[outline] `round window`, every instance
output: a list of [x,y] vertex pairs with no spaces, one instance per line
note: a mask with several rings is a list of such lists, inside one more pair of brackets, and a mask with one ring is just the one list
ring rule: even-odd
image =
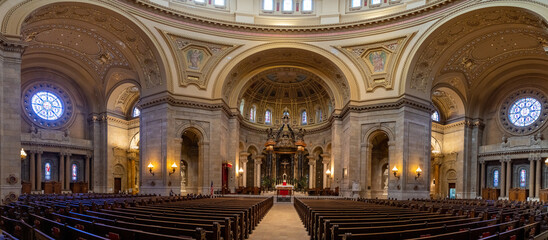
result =
[[541,103],[534,98],[526,97],[528,98],[522,98],[515,102],[510,109],[508,114],[510,122],[515,125],[519,127],[523,127],[528,126],[532,124],[539,118],[541,110]]
[[47,91],[41,91],[34,94],[31,99],[32,105],[32,110],[41,118],[47,120],[55,120],[59,119],[64,111],[64,108],[62,103],[57,95],[51,92]]
[[23,111],[28,120],[39,127],[55,129],[61,128],[73,118],[73,104],[69,95],[67,92],[59,87],[49,83],[39,83],[27,87],[23,92]]
[[524,89],[515,92],[507,97],[500,107],[500,122],[505,129],[512,134],[523,135],[529,134],[536,131],[545,125],[545,121],[548,114],[548,99],[543,93],[535,89]]

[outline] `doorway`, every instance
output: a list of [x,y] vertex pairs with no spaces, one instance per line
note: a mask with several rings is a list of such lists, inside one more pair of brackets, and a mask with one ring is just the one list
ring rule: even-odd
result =
[[456,184],[454,183],[449,183],[449,199],[455,199],[456,197]]
[[120,193],[121,191],[121,187],[122,179],[120,178],[114,178],[114,193]]

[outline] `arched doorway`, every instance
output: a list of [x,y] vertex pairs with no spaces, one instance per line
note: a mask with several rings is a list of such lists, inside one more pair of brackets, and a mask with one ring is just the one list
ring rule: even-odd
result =
[[[181,183],[185,182],[184,189],[181,185],[181,193],[191,193],[199,194],[204,186],[203,181],[203,166],[202,155],[200,146],[201,142],[201,136],[196,129],[188,129],[183,132],[182,138],[181,157],[181,177],[182,175]],[[183,178],[183,173],[185,175]]]
[[371,170],[370,179],[370,190],[372,198],[387,198],[388,194],[389,164],[389,139],[387,134],[383,131],[376,131],[370,138],[369,142],[371,151],[369,156],[370,162],[370,172]]

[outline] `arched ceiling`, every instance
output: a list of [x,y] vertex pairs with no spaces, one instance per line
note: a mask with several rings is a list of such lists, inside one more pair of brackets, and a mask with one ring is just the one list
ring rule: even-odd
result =
[[[341,70],[332,61],[321,55],[307,50],[292,48],[276,48],[258,52],[250,56],[239,62],[230,72],[223,86],[223,97],[230,103],[231,107],[236,107],[238,101],[241,97],[240,93],[244,92],[250,81],[255,78],[264,78],[276,85],[281,81],[292,81],[284,74],[296,74],[294,78],[297,78],[298,73],[322,83],[331,98],[331,102],[335,105],[341,106],[350,99],[350,90],[348,80]],[[277,78],[278,80],[273,81],[269,79],[269,75],[273,79]],[[283,68],[292,69],[291,71],[282,70]]]
[[136,103],[139,99],[140,95],[140,91],[139,87],[133,84],[129,83],[124,83],[116,87],[110,94],[107,103],[107,108],[108,112],[119,116],[120,117],[127,118],[131,117],[132,110]]
[[271,104],[288,104],[290,103],[297,104],[309,102],[319,102],[325,99],[331,99],[324,83],[319,77],[312,73],[303,69],[287,67],[279,67],[270,69],[262,72],[253,77],[248,83],[241,97],[247,101]]
[[[525,9],[509,7],[492,7],[469,12],[461,15],[445,23],[431,34],[419,49],[411,64],[408,80],[410,88],[427,93],[438,84],[463,85],[464,92],[459,93],[468,98],[480,94],[485,94],[487,89],[477,87],[496,80],[485,77],[497,71],[502,66],[509,63],[515,63],[525,59],[533,59],[537,62],[546,64],[548,57],[544,49],[548,44],[548,35],[547,24],[545,19]],[[451,74],[461,76],[452,78],[441,77]],[[518,63],[514,68],[519,69]]]
[[65,62],[79,65],[82,70],[88,73],[92,77],[88,81],[93,81],[92,86],[98,86],[94,91],[104,91],[110,76],[115,75],[119,69],[121,75],[128,76],[128,71],[135,73],[130,75],[138,76],[138,80],[145,89],[152,88],[164,84],[165,74],[157,50],[152,47],[151,40],[146,37],[140,28],[130,21],[111,10],[87,4],[77,3],[66,4],[56,3],[38,8],[26,17],[22,25],[22,31],[23,39],[30,44],[23,56],[23,68],[34,61],[40,61],[44,58],[49,59],[57,58],[57,64],[61,65]]

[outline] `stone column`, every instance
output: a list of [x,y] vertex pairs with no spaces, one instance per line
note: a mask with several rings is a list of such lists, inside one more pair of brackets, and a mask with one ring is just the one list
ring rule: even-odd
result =
[[541,182],[542,166],[543,167],[542,163],[542,159],[538,159],[536,162],[536,178],[535,189],[535,193],[534,197],[537,198],[541,197],[540,196]]
[[[251,154],[247,152],[241,152],[240,155],[240,163],[239,167],[243,169],[243,174],[239,176],[242,182],[241,186],[246,187],[247,167],[246,169],[248,160],[247,157]],[[238,174],[240,174],[239,172],[239,168],[238,170]]]
[[533,159],[530,159],[529,164],[530,164],[529,177],[529,198],[533,198],[535,194],[535,187],[534,183],[535,179],[534,177],[535,173],[535,162],[537,162]]
[[70,185],[72,173],[71,164],[71,155],[70,153],[66,153],[65,158],[66,162],[65,173],[65,190],[69,191],[70,189]]
[[65,155],[66,157],[65,153],[61,152],[60,154],[59,152],[59,181],[63,190],[65,190]]
[[511,187],[511,182],[512,182],[511,178],[512,170],[511,163],[512,165],[511,159],[508,158],[506,164],[507,162],[506,175],[506,192],[507,196],[509,196],[509,192]]
[[91,134],[93,145],[93,159],[91,167],[94,169],[92,170],[90,169],[93,175],[92,179],[93,183],[90,183],[90,186],[93,186],[93,192],[104,193],[108,192],[108,177],[109,175],[107,155],[107,128],[108,126],[106,118],[106,114],[95,114],[95,113],[91,115],[89,120],[91,129]]
[[31,187],[31,191],[36,189],[36,163],[35,156],[36,152],[34,151],[30,151],[30,175]]
[[42,151],[38,151],[37,154],[37,172],[36,176],[37,180],[37,185],[36,189],[38,190],[42,190],[42,185],[41,187],[42,179],[42,171],[44,170],[42,166],[41,155],[43,153]]
[[254,186],[257,187],[261,187],[261,167],[263,156],[259,156],[255,158],[255,169],[254,174],[255,172],[255,181]]
[[[21,191],[21,162],[20,158],[21,142],[21,56],[27,43],[21,41],[19,36],[8,36],[0,33],[0,131],[0,199],[4,200],[9,195],[13,194],[17,197]],[[11,183],[5,180],[11,175],[15,176],[19,181]]]
[[485,187],[486,179],[485,175],[486,171],[485,167],[486,168],[485,160],[480,160],[481,167],[480,177],[480,191],[484,191],[483,190]]
[[311,189],[315,187],[314,185],[315,181],[315,158],[311,156],[308,156],[307,159],[308,159],[309,169],[309,188]]
[[[436,197],[440,196],[441,191],[440,188],[441,184],[440,173],[440,167],[442,163],[442,161],[443,155],[439,153],[435,153],[437,154],[433,154],[434,159],[433,164],[433,179],[435,179],[435,185],[433,190],[430,191],[434,193],[433,196],[437,196]],[[389,171],[391,171],[390,165],[389,167]]]
[[505,160],[504,158],[500,160],[501,166],[501,173],[500,177],[501,181],[500,188],[500,196],[502,197],[506,197],[506,169]]

